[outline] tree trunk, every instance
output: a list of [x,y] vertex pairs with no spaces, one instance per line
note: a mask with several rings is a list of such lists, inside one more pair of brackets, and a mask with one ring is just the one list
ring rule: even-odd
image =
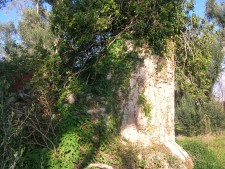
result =
[[[175,90],[175,80],[174,82],[175,73],[174,71],[175,67],[173,47],[173,43],[171,42],[169,47],[170,49],[166,57],[161,57],[151,54],[147,44],[145,47],[137,49],[140,57],[145,61],[137,65],[136,70],[132,74],[130,81],[130,92],[129,96],[125,99],[121,105],[121,110],[124,114],[121,129],[121,135],[131,142],[134,143],[140,143],[144,146],[155,145],[162,145],[166,147],[170,150],[172,154],[177,156],[180,159],[186,164],[187,168],[192,168],[192,163],[191,159],[187,153],[175,142],[174,121],[175,108],[174,104],[175,96],[174,92]],[[128,50],[133,51],[134,49],[133,44],[127,41]]]
[[40,10],[40,0],[35,0],[36,6],[36,13],[39,14]]

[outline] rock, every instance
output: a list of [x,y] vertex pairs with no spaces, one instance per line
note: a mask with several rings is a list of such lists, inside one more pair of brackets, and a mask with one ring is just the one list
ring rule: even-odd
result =
[[107,169],[112,169],[114,168],[110,166],[105,164],[97,163],[95,164],[90,164],[86,169],[94,168]]
[[66,100],[67,100],[69,104],[73,104],[75,101],[75,94],[73,93],[69,95]]
[[[148,46],[147,49],[143,48],[136,49],[139,54],[139,57],[143,59],[143,64],[137,64],[136,69],[132,74],[130,80],[130,92],[127,98],[121,100],[120,106],[120,112],[123,112],[123,119],[121,129],[121,135],[127,140],[134,144],[141,143],[144,148],[153,144],[158,144],[163,145],[169,149],[171,154],[175,156],[188,165],[186,165],[186,168],[192,168],[192,163],[191,159],[187,153],[175,142],[174,121],[175,107],[174,103],[175,97],[174,93],[175,89],[175,81],[174,79],[175,75],[174,71],[175,69],[174,58],[173,54],[169,57],[162,58],[158,56],[154,56],[149,52],[148,51]],[[151,105],[151,110],[147,116],[143,108],[144,106],[143,104]],[[146,103],[138,104],[140,93],[145,97]],[[163,63],[160,70],[156,70],[159,63]],[[127,46],[130,51],[135,49],[131,46]]]

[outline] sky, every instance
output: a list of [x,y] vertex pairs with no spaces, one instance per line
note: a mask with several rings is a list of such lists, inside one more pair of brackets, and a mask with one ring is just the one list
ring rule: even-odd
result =
[[[33,4],[28,0],[14,0],[10,3],[8,3],[7,7],[5,7],[1,9],[0,10],[0,23],[6,23],[10,21],[11,21],[15,23],[15,25],[17,25],[20,18],[21,13],[20,13],[24,7],[30,6]],[[44,7],[49,10],[50,8],[50,6],[46,4],[44,4]]]
[[205,6],[206,0],[196,0],[195,3],[195,8],[194,12],[198,15],[203,17],[205,12]]
[[14,22],[16,26],[18,23],[18,21],[20,17],[20,13],[22,6],[23,3],[22,2],[24,1],[20,0],[15,0],[21,2],[20,5],[15,5],[15,3],[12,3],[8,5],[8,6],[1,9],[0,10],[0,23],[6,23],[10,21]]

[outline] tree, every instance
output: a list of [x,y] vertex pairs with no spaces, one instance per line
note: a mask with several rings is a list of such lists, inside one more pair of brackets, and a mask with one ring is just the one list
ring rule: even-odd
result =
[[[0,128],[1,134],[0,139],[3,144],[0,145],[1,158],[0,156],[0,166],[3,168],[14,168],[22,163],[23,147],[29,148],[28,144],[38,144],[42,146],[43,142],[45,147],[52,146],[51,138],[50,137],[54,129],[48,125],[53,125],[50,116],[52,116],[51,105],[49,99],[53,99],[55,95],[51,92],[55,90],[56,79],[58,76],[53,72],[57,72],[56,64],[57,57],[51,56],[55,53],[54,48],[53,36],[50,31],[50,27],[47,20],[47,11],[44,16],[40,14],[37,14],[33,8],[24,9],[24,13],[19,23],[18,30],[12,23],[2,24],[0,26],[0,33],[2,54],[6,59],[0,61],[0,80],[1,78],[0,87],[1,101],[0,105],[1,109],[0,118]],[[34,72],[37,74],[33,80]],[[42,115],[46,113],[45,117]],[[48,124],[47,126],[42,123]],[[49,90],[50,87],[53,90]],[[45,79],[43,76],[44,73]]]
[[[15,48],[16,44],[15,39],[16,34],[16,30],[14,24],[11,22],[10,22],[6,24],[0,24],[0,35],[1,43],[0,41],[1,46],[0,47],[1,47],[2,57],[4,57],[8,59],[10,59],[10,53],[12,53]],[[12,57],[11,58],[12,60]]]
[[224,10],[225,12],[225,3],[221,3],[219,4],[214,0],[207,0],[206,7],[206,15],[209,19],[214,20],[221,26],[224,27],[225,25]]
[[[22,18],[18,26],[18,32],[20,36],[22,43],[23,46],[29,51],[30,55],[33,55],[39,51],[43,51],[44,52],[53,54],[55,45],[54,42],[55,38],[51,32],[50,30],[50,26],[48,22],[49,13],[46,10],[45,14],[37,14],[34,8],[28,8],[23,11]],[[42,16],[45,15],[45,17]]]
[[[20,35],[20,46],[23,50],[16,50],[16,56],[27,57],[23,63],[22,68],[26,65],[35,70],[30,87],[22,92],[31,96],[27,101],[20,97],[14,108],[25,114],[12,122],[23,122],[23,140],[22,144],[25,148],[18,166],[32,168],[38,167],[51,168],[85,168],[90,162],[111,162],[104,157],[120,158],[119,163],[123,162],[127,164],[127,155],[135,156],[136,152],[129,148],[129,152],[120,156],[121,145],[116,144],[113,138],[126,138],[128,142],[121,139],[122,143],[141,144],[142,148],[151,144],[159,144],[165,146],[182,160],[187,162],[185,167],[191,167],[191,161],[187,153],[175,143],[174,126],[174,102],[175,78],[174,69],[176,68],[176,81],[180,95],[191,94],[195,100],[191,103],[195,104],[197,100],[201,102],[210,95],[212,84],[215,80],[219,72],[222,55],[220,51],[220,33],[213,30],[213,26],[195,16],[189,16],[184,9],[184,5],[190,10],[194,5],[190,2],[187,6],[180,1],[162,0],[123,1],[119,0],[98,0],[94,1],[84,0],[76,1],[65,0],[61,1],[46,1],[53,5],[53,10],[51,14],[45,12],[42,8],[43,1],[34,1],[38,8],[26,9],[19,24],[18,34]],[[138,164],[129,164],[120,168],[134,168],[144,163],[145,159],[133,158]],[[27,70],[20,77],[26,77]],[[118,147],[111,151],[110,147]],[[101,155],[104,150],[107,155]],[[8,96],[16,94],[12,92]]]
[[[223,2],[219,4],[214,0],[208,0],[206,4],[206,16],[207,16],[209,20],[214,20],[216,23],[217,24],[221,27],[222,27],[222,34],[223,38],[222,45],[224,46],[224,35],[225,19],[224,15],[225,7],[225,3]],[[223,49],[224,52],[224,47]]]
[[[177,94],[181,96],[188,93],[196,100],[203,101],[207,101],[211,96],[213,86],[220,72],[222,71],[221,64],[223,60],[222,43],[222,31],[214,31],[214,25],[209,23],[195,15],[194,15],[187,19],[185,28],[182,32],[182,34],[177,41],[177,63],[176,71],[177,79],[176,77],[177,85]],[[179,101],[180,97],[177,98]]]
[[[223,34],[223,29],[215,30],[215,25],[206,21],[206,19],[198,17],[195,14],[186,16],[185,26],[177,40],[176,56],[178,56],[176,62],[176,125],[177,133],[179,134],[192,135],[205,134],[209,132],[217,132],[218,128],[222,128],[221,121],[224,119],[223,112],[212,97],[212,92],[214,84],[215,84],[219,74],[222,70],[222,65],[224,54],[222,50]],[[209,18],[220,15],[222,7],[217,5],[214,1],[207,1],[207,14]],[[219,16],[218,18],[220,23],[222,22]],[[218,118],[214,117],[218,116]]]

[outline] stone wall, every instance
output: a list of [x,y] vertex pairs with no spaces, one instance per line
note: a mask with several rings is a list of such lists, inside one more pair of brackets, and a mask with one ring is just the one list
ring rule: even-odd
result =
[[[174,72],[175,66],[174,61],[173,52],[171,52],[171,56],[162,58],[158,56],[152,55],[148,47],[144,47],[142,48],[136,49],[139,54],[139,57],[143,59],[143,63],[139,63],[136,68],[136,69],[132,74],[130,81],[130,93],[128,97],[121,103],[121,112],[123,112],[123,119],[121,129],[121,135],[125,138],[131,142],[136,143],[143,144],[143,146],[153,145],[156,144],[160,145],[161,144],[167,147],[171,152],[182,160],[182,161],[187,162],[192,166],[191,160],[187,153],[177,144],[175,143],[174,120],[174,115],[175,111],[174,100],[175,95],[174,93],[175,89]],[[150,107],[150,113],[146,115],[145,108],[146,104],[140,103],[140,99],[144,97],[146,101],[147,106]],[[129,50],[128,52],[134,50],[132,43],[126,42]]]

